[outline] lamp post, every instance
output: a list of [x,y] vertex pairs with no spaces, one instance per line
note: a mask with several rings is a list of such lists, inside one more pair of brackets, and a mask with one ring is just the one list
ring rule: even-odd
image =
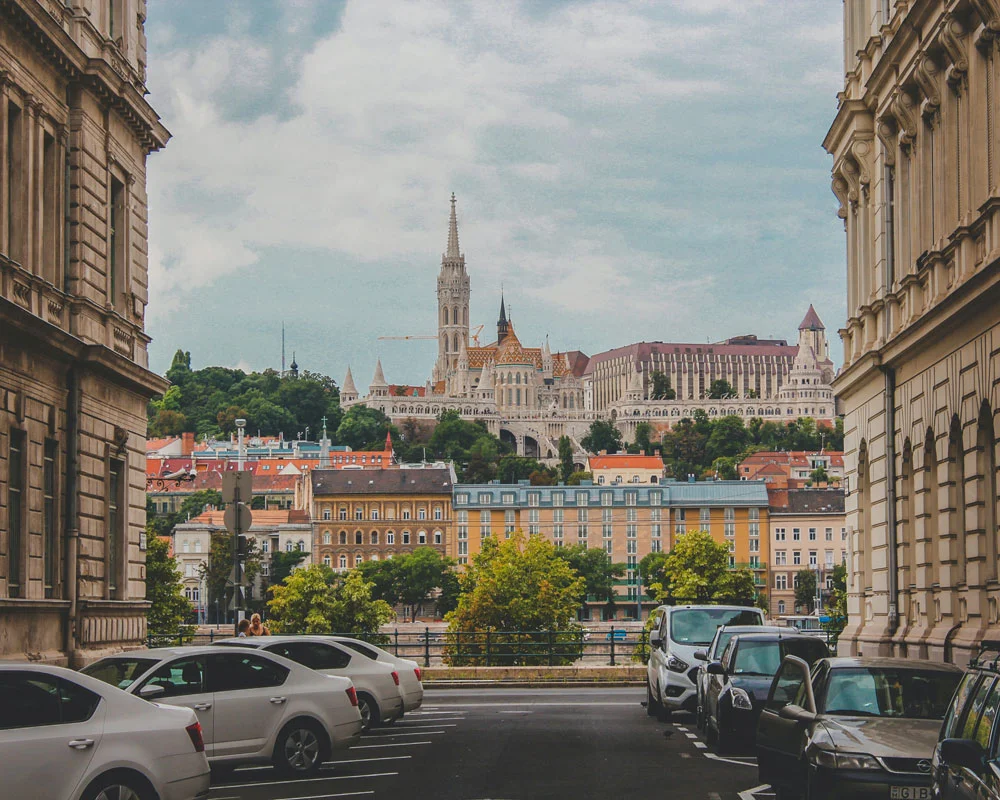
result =
[[243,471],[244,467],[244,431],[246,424],[246,420],[242,418],[234,420],[238,430],[238,471]]

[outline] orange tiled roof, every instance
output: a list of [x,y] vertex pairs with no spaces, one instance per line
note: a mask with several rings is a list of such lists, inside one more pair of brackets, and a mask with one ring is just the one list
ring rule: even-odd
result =
[[171,437],[166,437],[147,439],[146,442],[146,449],[147,453],[151,452],[155,452],[171,444],[179,439],[180,437],[173,436]]
[[638,469],[663,470],[663,460],[657,456],[621,454],[599,456],[590,456],[589,461],[591,469],[599,470],[608,469]]
[[[283,524],[309,522],[310,518],[308,511],[291,509],[279,510],[259,510],[252,510],[253,527],[264,527],[275,526]],[[224,511],[216,510],[207,510],[189,522],[194,523],[199,523],[217,526],[223,526]]]

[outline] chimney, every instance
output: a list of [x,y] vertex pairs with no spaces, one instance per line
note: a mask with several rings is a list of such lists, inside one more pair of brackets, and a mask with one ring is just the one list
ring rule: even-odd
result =
[[608,451],[606,450],[602,450],[598,452],[600,456],[606,456],[608,455]]
[[192,456],[194,449],[194,440],[195,434],[192,432],[183,432],[181,435],[181,456]]

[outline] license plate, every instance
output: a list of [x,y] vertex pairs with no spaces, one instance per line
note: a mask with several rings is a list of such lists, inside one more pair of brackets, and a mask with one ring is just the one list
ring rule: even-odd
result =
[[890,800],[931,800],[931,791],[930,787],[912,787],[890,786]]

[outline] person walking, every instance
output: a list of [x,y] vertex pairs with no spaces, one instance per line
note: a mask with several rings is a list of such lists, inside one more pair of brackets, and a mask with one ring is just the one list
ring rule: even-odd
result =
[[259,613],[254,613],[251,618],[250,627],[248,633],[249,636],[266,636],[270,635],[269,629],[263,624]]

